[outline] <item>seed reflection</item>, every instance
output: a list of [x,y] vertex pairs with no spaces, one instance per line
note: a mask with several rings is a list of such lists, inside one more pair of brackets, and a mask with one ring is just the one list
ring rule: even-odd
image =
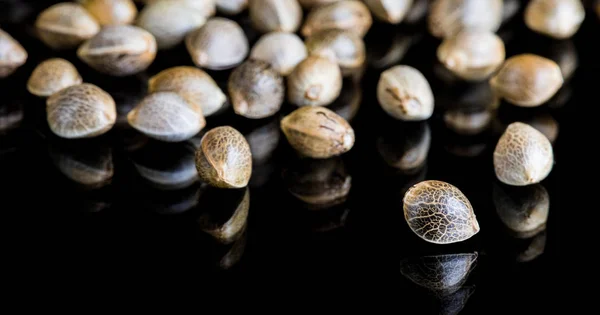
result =
[[72,181],[86,188],[98,188],[106,185],[110,183],[114,173],[112,149],[104,145],[93,142],[84,142],[75,141],[67,143],[54,143],[49,146],[49,153],[52,160],[59,171]]
[[430,147],[431,141],[431,134],[429,126],[426,121],[418,123],[410,123],[398,124],[390,129],[385,131],[377,140],[377,148],[380,155],[387,165],[399,170],[405,174],[413,174],[419,171],[425,165]]
[[223,244],[229,244],[240,238],[246,225],[250,206],[250,194],[248,188],[235,190],[225,189],[219,189],[210,187],[204,193],[200,202],[200,207],[204,212],[198,217],[197,222],[201,230],[210,235],[216,240]]

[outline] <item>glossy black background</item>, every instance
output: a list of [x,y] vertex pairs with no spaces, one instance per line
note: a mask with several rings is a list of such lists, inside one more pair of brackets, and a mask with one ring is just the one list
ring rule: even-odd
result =
[[[552,309],[559,300],[548,299],[556,293],[556,280],[561,277],[559,258],[564,253],[569,186],[566,179],[576,166],[577,158],[571,154],[577,134],[578,113],[591,97],[598,68],[596,41],[599,26],[597,16],[590,10],[579,33],[572,39],[579,59],[579,66],[574,76],[564,87],[570,90],[563,102],[556,99],[538,109],[520,110],[502,102],[500,112],[504,122],[540,114],[550,114],[559,124],[559,134],[554,146],[556,164],[550,176],[542,183],[551,195],[551,204],[545,252],[531,263],[517,263],[513,256],[528,244],[511,239],[496,214],[492,200],[492,187],[496,183],[492,165],[492,153],[499,133],[491,129],[475,137],[466,138],[455,135],[445,127],[442,117],[444,109],[469,86],[463,83],[448,85],[435,74],[435,50],[439,42],[426,33],[424,24],[394,27],[376,24],[365,39],[370,53],[386,49],[395,33],[419,38],[399,63],[411,65],[422,71],[432,84],[436,99],[436,113],[428,122],[432,132],[432,142],[426,167],[416,175],[403,175],[386,166],[376,150],[377,138],[404,125],[387,117],[377,105],[375,89],[381,70],[369,68],[361,81],[362,101],[357,116],[352,122],[357,137],[355,147],[342,158],[352,179],[352,188],[347,201],[328,214],[307,211],[288,193],[281,172],[297,163],[283,135],[273,158],[259,171],[266,176],[266,182],[251,186],[251,204],[245,251],[239,263],[228,270],[220,270],[215,264],[227,249],[217,245],[196,227],[195,218],[209,206],[202,203],[179,215],[157,214],[152,205],[173,203],[188,198],[195,200],[199,185],[166,194],[151,188],[136,173],[124,144],[122,130],[114,130],[98,139],[70,142],[61,141],[51,134],[45,121],[44,102],[26,93],[25,82],[36,64],[52,55],[67,58],[78,67],[85,81],[96,84],[110,92],[125,95],[144,95],[146,78],[169,66],[192,64],[183,45],[167,52],[159,52],[157,60],[145,73],[130,78],[113,78],[100,75],[78,61],[73,51],[53,52],[34,38],[32,26],[37,12],[55,1],[2,1],[0,26],[21,42],[30,54],[27,63],[11,77],[0,81],[1,111],[23,110],[23,120],[18,128],[0,134],[0,172],[2,224],[8,233],[8,260],[26,275],[45,276],[63,280],[76,279],[88,284],[107,275],[117,279],[142,278],[166,278],[198,287],[208,279],[217,279],[227,286],[251,288],[266,285],[269,291],[299,290],[316,296],[329,292],[375,296],[400,310],[411,309],[427,314],[439,311],[434,297],[404,278],[399,271],[400,260],[421,255],[479,252],[478,264],[466,284],[475,290],[461,314],[483,314],[492,306],[495,311],[522,314]],[[402,216],[401,201],[405,187],[423,179],[435,179],[447,181],[459,187],[473,203],[482,231],[465,243],[437,247],[421,241],[408,228]],[[91,152],[111,148],[115,172],[111,184],[100,189],[82,189],[69,180],[55,167],[49,154],[50,148],[72,146]],[[499,31],[506,41],[507,56],[529,51],[550,56],[556,43],[525,29],[521,12]],[[246,132],[271,121],[250,122],[235,116],[231,109],[221,115],[207,118],[208,127],[230,124]],[[344,226],[328,232],[316,232],[311,229],[325,217],[347,212]],[[448,147],[482,145],[485,149],[476,157],[457,157]],[[228,72],[210,72],[225,87]],[[280,116],[294,109],[287,103]],[[343,304],[354,304],[360,301],[350,299]],[[238,17],[244,24],[248,25],[246,17]],[[257,35],[249,31],[251,42]]]

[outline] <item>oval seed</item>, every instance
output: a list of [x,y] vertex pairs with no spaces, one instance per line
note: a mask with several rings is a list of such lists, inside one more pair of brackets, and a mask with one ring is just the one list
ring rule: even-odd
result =
[[447,244],[464,241],[470,238],[479,232],[479,225],[470,202],[460,190],[451,184],[440,181],[430,180],[418,183],[409,189],[406,193],[403,200],[404,206],[404,215],[405,219],[412,231],[425,241],[438,244]]
[[496,146],[494,153],[494,167],[497,178],[502,182],[509,185],[518,186],[523,186],[538,183],[547,177],[553,166],[554,159],[552,146],[548,139],[543,134],[527,124],[516,122],[509,125],[504,133],[500,138]]
[[284,100],[284,86],[283,79],[268,63],[258,60],[250,60],[245,62],[233,71],[229,79],[228,88],[235,113],[244,117],[255,119],[264,118],[272,115],[279,111]]
[[490,76],[503,62],[505,58],[505,48],[502,39],[493,33],[488,31],[470,30],[463,30],[455,36],[446,38],[438,48],[437,53],[438,60],[448,69],[458,76],[466,80],[481,80]]
[[141,12],[136,24],[151,33],[156,39],[158,49],[169,49],[181,43],[188,33],[200,27],[206,23],[206,18],[202,11],[192,9],[186,2],[178,1],[158,1],[146,6]]
[[216,6],[218,11],[223,14],[228,15],[236,15],[240,13],[245,10],[248,6],[248,0],[216,0]]
[[501,25],[503,13],[503,0],[434,0],[430,8],[430,12],[428,18],[428,27],[431,34],[436,37],[443,38],[454,36],[464,29],[484,30],[486,31],[495,32]]
[[171,92],[157,92],[147,96],[132,110],[128,113],[127,117],[128,121],[131,126],[149,137],[166,142],[179,142],[189,139],[199,133],[206,123],[201,108],[178,94]]
[[242,29],[236,22],[223,18],[212,18],[203,26],[187,35],[185,41],[187,49],[191,56],[193,61],[198,67],[202,67],[214,70],[222,70],[232,68],[239,64],[246,58],[249,49],[248,45],[248,41]]
[[83,84],[71,86],[61,90],[50,96],[47,100],[47,120],[51,130],[60,137],[69,139],[76,138],[85,138],[94,137],[105,133],[112,128],[116,121],[116,106],[112,97],[107,92],[94,85],[85,83]]
[[201,200],[203,207],[209,208],[198,217],[197,222],[202,230],[210,235],[222,244],[230,244],[239,239],[245,230],[250,206],[250,195],[248,187],[242,190],[226,190],[213,188],[209,188],[204,193]]
[[12,74],[14,71],[25,63],[28,57],[28,53],[19,42],[17,42],[14,38],[0,28],[0,78],[6,77]]
[[30,93],[42,97],[47,97],[65,88],[82,83],[82,79],[75,66],[65,59],[57,58],[53,58],[44,61],[37,66],[32,73],[27,83],[27,88]]
[[343,74],[348,74],[359,68],[364,64],[366,57],[366,52],[365,45],[362,39],[349,31],[335,30],[325,30],[306,39],[306,47],[310,55],[317,55],[325,58],[329,58],[337,63],[341,68]]
[[179,94],[197,106],[201,107],[202,112],[205,117],[213,114],[221,109],[226,103],[227,97],[209,74],[197,68],[186,66],[179,66],[164,70],[152,77],[148,82],[148,93],[161,92],[174,92]]
[[365,0],[366,4],[375,16],[382,21],[393,24],[397,24],[401,22],[410,10],[413,4],[413,0]]
[[540,183],[532,186],[520,187],[514,187],[494,185],[493,194],[493,198],[497,213],[499,217],[506,227],[512,231],[514,235],[520,238],[529,238],[546,229],[546,224],[548,216],[550,199],[548,192]]
[[80,0],[80,1],[84,8],[96,18],[100,25],[112,25],[131,24],[134,20],[137,14],[137,9],[132,0]]
[[288,77],[287,86],[288,99],[290,103],[300,106],[324,106],[329,104],[335,100],[340,94],[342,86],[342,74],[338,65],[328,59],[317,56],[310,56],[300,63]]
[[125,76],[135,74],[144,70],[154,61],[156,54],[156,42],[152,34],[138,27],[129,25],[119,25],[115,26],[108,26],[102,29],[98,34],[81,45],[77,52],[79,58],[91,67],[100,72],[111,75],[118,76]]
[[318,158],[322,159],[340,155],[348,151],[353,147],[355,139],[354,131],[347,121],[330,110],[322,107],[314,107],[306,106],[296,110],[282,119],[281,124],[281,128],[291,146],[302,155],[314,158]]
[[247,186],[252,173],[252,157],[250,148],[248,143],[242,134],[235,129],[229,126],[223,126],[214,128],[207,132],[202,138],[200,147],[196,150],[196,165],[200,178],[205,182],[212,186],[219,188],[241,188]]
[[296,34],[281,32],[274,32],[266,34],[259,39],[254,46],[250,54],[250,58],[268,62],[280,75],[285,76],[289,75],[298,64],[308,56],[306,47],[300,38]]
[[377,97],[380,105],[389,115],[397,119],[409,121],[415,121],[428,119],[432,115],[434,107],[434,97],[430,86],[426,78],[416,69],[409,66],[399,65],[385,71],[381,74],[377,89]]
[[533,31],[558,39],[564,39],[573,36],[578,30],[585,17],[585,9],[580,0],[531,0],[528,4],[525,10],[525,23]]
[[347,30],[354,33],[360,37],[364,36],[370,28],[372,24],[372,18],[369,9],[360,1],[353,0],[351,1],[341,1],[316,7],[309,14],[301,30],[302,35],[307,37],[328,29],[334,29]]
[[249,13],[252,23],[257,30],[261,32],[270,32],[274,31],[289,32],[296,32],[300,26],[303,14],[300,6],[296,0],[254,0],[249,2]]
[[490,79],[490,84],[498,96],[518,106],[529,107],[539,106],[549,100],[561,87],[564,82],[560,68],[554,61],[532,54],[520,54],[507,59],[495,76]]
[[91,38],[100,31],[100,26],[93,16],[84,9],[81,5],[74,3],[58,3],[44,10],[37,18],[35,25],[40,39],[48,46],[54,49],[68,49],[76,47],[84,41]]

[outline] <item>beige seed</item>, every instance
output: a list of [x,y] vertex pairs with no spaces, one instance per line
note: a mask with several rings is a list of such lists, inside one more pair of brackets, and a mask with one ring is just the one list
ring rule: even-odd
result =
[[233,71],[229,79],[228,88],[235,113],[244,117],[254,119],[258,119],[268,117],[273,115],[279,111],[283,103],[285,95],[283,79],[267,62],[256,60],[248,60]]
[[410,10],[413,4],[413,0],[366,0],[364,1],[371,11],[376,17],[382,21],[392,24],[397,24],[403,21],[404,18]]
[[361,37],[347,31],[334,29],[332,30],[325,30],[306,39],[306,47],[310,55],[316,55],[327,58],[338,63],[344,75],[352,74],[353,71],[360,68],[364,64],[366,57],[366,52],[365,45]]
[[201,230],[210,235],[222,244],[230,244],[239,239],[245,231],[250,207],[250,193],[248,188],[241,190],[221,190],[209,188],[203,195],[201,201],[203,205],[209,207],[206,211],[201,214],[197,220]]
[[553,61],[533,54],[522,54],[511,57],[506,61],[495,75],[489,80],[490,84],[498,96],[518,106],[529,107],[539,106],[549,100],[561,87],[564,81],[562,76],[560,67]]
[[149,93],[160,92],[176,92],[197,106],[201,107],[204,116],[209,116],[220,110],[226,103],[227,97],[209,74],[197,68],[185,66],[179,66],[164,70],[152,77],[148,82],[148,89]]
[[59,58],[53,58],[44,61],[37,66],[32,73],[27,83],[27,88],[29,92],[37,96],[43,97],[47,97],[65,88],[82,83],[82,79],[76,68],[67,60]]
[[252,157],[250,148],[248,143],[242,134],[235,129],[229,126],[223,126],[214,128],[207,132],[202,138],[200,147],[196,150],[196,165],[200,178],[205,182],[212,186],[219,188],[239,188],[246,187],[250,179],[252,172]]
[[194,63],[199,67],[207,68],[213,70],[222,70],[232,68],[241,63],[246,57],[248,53],[249,47],[248,41],[245,34],[240,26],[235,22],[231,20],[223,18],[212,18],[203,26],[187,35],[185,41],[187,49],[191,56]]
[[353,147],[355,139],[354,131],[347,121],[330,110],[322,107],[314,107],[306,106],[296,110],[282,119],[281,124],[281,128],[291,146],[300,154],[308,157],[320,159],[328,158],[342,154],[348,151]]
[[245,10],[248,6],[248,0],[216,0],[216,6],[218,11],[223,14],[228,15],[236,15],[240,13]]
[[116,121],[116,106],[112,97],[107,93],[95,85],[85,83],[65,88],[50,96],[47,100],[47,120],[52,132],[60,137],[69,139],[94,137],[105,133],[112,128]]
[[464,241],[470,238],[479,232],[479,225],[470,202],[462,192],[454,186],[445,182],[433,180],[418,183],[409,189],[406,193],[403,200],[404,215],[405,219],[412,231],[425,241],[437,244],[449,244]]
[[502,21],[503,9],[503,0],[434,0],[431,5],[428,20],[428,27],[431,34],[436,37],[441,38],[451,37],[466,29],[480,30],[494,32],[499,28]]
[[14,71],[25,63],[28,57],[28,53],[19,42],[17,42],[14,38],[0,28],[0,78],[6,77],[12,74]]
[[297,31],[302,21],[303,14],[302,9],[296,0],[253,0],[249,2],[249,13],[252,23],[257,30],[261,32],[289,32],[293,33]]
[[500,138],[496,146],[494,153],[494,167],[497,178],[502,182],[509,185],[518,186],[523,186],[538,183],[547,177],[551,170],[554,162],[552,145],[547,138],[543,134],[527,124],[516,122],[509,125],[504,133]]
[[108,26],[104,28],[95,36],[87,41],[79,47],[77,54],[79,58],[91,67],[100,72],[115,76],[126,76],[138,73],[146,69],[154,61],[156,54],[156,42],[152,34],[138,27],[129,25],[119,25],[115,26]]
[[354,33],[360,37],[364,37],[372,25],[372,18],[369,10],[362,1],[353,0],[335,2],[313,8],[307,17],[301,31],[303,36],[308,37],[324,30],[333,29],[347,30]]
[[201,108],[175,92],[157,92],[147,96],[132,110],[128,113],[127,117],[128,121],[131,126],[149,137],[166,142],[180,142],[191,138],[201,131],[204,127],[206,123]]
[[137,9],[132,0],[79,0],[83,7],[96,18],[100,25],[116,25],[129,24],[133,23],[137,14]]
[[328,59],[317,56],[310,56],[297,65],[293,72],[289,76],[287,82],[287,93],[289,102],[298,106],[326,106],[333,102],[340,94],[342,86],[342,74],[339,66],[335,63]]
[[280,75],[285,76],[289,75],[300,62],[306,58],[308,54],[306,47],[300,38],[296,34],[281,32],[274,32],[263,35],[255,44],[250,54],[250,58],[268,62]]
[[75,48],[84,41],[91,38],[100,31],[100,26],[94,17],[79,4],[66,2],[56,4],[48,8],[38,15],[35,25],[38,33],[41,40],[48,46],[54,49],[68,49]]
[[497,214],[506,227],[518,238],[529,238],[546,229],[546,224],[548,216],[550,203],[550,198],[546,189],[540,184],[523,187],[514,187],[494,185],[493,190],[493,198]]
[[447,37],[438,48],[437,53],[438,60],[447,68],[462,79],[479,81],[487,78],[504,62],[505,56],[505,48],[502,39],[490,31],[465,30],[452,37]]
[[528,4],[525,10],[525,23],[531,30],[558,39],[564,39],[573,36],[578,30],[585,17],[585,9],[580,0],[531,0]]
[[414,121],[425,120],[432,116],[434,105],[434,99],[432,90],[426,78],[416,69],[409,66],[399,65],[382,72],[377,88],[377,97],[380,105],[389,115],[397,119],[409,121]]

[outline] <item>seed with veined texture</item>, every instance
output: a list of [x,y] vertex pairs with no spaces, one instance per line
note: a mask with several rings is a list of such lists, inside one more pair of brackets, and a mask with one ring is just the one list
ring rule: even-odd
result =
[[585,9],[580,0],[531,0],[525,10],[525,23],[531,30],[558,39],[563,39],[568,38],[575,34],[578,30],[585,17]]
[[248,6],[248,0],[216,0],[216,6],[218,11],[223,14],[228,15],[236,15],[240,13],[245,10]]
[[14,38],[0,28],[0,78],[6,77],[13,73],[14,71],[25,63],[28,57],[28,53],[19,42],[17,42]]
[[464,241],[470,238],[479,232],[479,225],[470,202],[466,197],[457,187],[445,182],[433,180],[418,183],[409,189],[406,193],[403,200],[404,215],[405,219],[412,231],[425,241],[438,244],[449,244]]
[[250,206],[250,193],[247,187],[245,189],[237,190],[228,190],[213,188],[207,188],[202,197],[200,202],[206,210],[198,217],[197,222],[202,230],[210,235],[222,244],[229,244],[239,239],[245,230]]
[[85,84],[76,85],[63,89],[52,95],[47,100],[47,119],[50,129],[59,137],[71,139],[76,138],[85,138],[94,137],[105,133],[112,128],[116,121],[116,106],[112,97],[107,93],[95,85],[84,83]]
[[125,76],[135,74],[144,70],[154,61],[156,54],[156,42],[153,35],[139,27],[128,25],[118,25],[116,26],[108,26],[104,28],[95,36],[87,41],[79,47],[77,54],[79,58],[91,67],[100,72],[111,75],[118,76]]
[[341,91],[342,85],[342,74],[339,66],[335,63],[328,59],[317,56],[310,56],[296,66],[293,72],[289,75],[287,83],[288,90],[287,90],[289,102],[298,106],[324,106],[328,105],[338,97]]
[[247,186],[252,173],[252,160],[251,151],[248,143],[242,134],[235,129],[229,126],[223,126],[214,128],[207,132],[202,138],[200,146],[196,152],[196,165],[200,178],[205,182],[212,186],[219,188],[241,188]]
[[284,100],[284,87],[283,78],[266,62],[258,60],[248,60],[233,71],[229,79],[228,88],[235,113],[247,118],[258,119],[267,117],[272,115],[279,111]]
[[179,142],[189,139],[199,133],[206,123],[201,108],[178,94],[173,92],[157,92],[147,96],[132,110],[128,113],[127,117],[128,121],[131,126],[149,137],[166,142]]
[[378,83],[377,92],[377,97],[380,105],[389,115],[397,119],[409,121],[415,121],[428,119],[432,115],[434,106],[434,97],[430,86],[426,78],[416,69],[409,66],[400,65],[389,69],[383,72]]
[[249,48],[248,40],[242,28],[235,22],[231,20],[223,18],[212,18],[203,26],[187,35],[185,41],[187,49],[191,56],[193,61],[197,66],[207,68],[213,70],[222,70],[232,68],[239,64],[246,58]]
[[502,39],[493,33],[488,31],[474,30],[464,30],[452,37],[447,37],[437,49],[437,58],[448,69],[458,76],[466,80],[481,80],[490,76],[503,62],[505,58],[505,48]]
[[540,184],[523,187],[512,187],[501,185],[494,185],[493,190],[493,199],[496,209],[497,214],[506,227],[516,236],[520,238],[529,238],[537,234],[545,229],[549,211],[550,201],[549,195],[546,189]]
[[78,0],[88,12],[92,14],[101,25],[112,25],[131,24],[134,20],[137,14],[137,9],[132,0]]
[[509,185],[518,186],[523,186],[538,183],[547,177],[551,170],[554,162],[552,145],[547,138],[543,134],[527,124],[516,122],[509,125],[504,133],[500,138],[496,146],[494,153],[494,167],[497,178],[502,182]]
[[283,76],[289,75],[298,64],[308,56],[306,47],[300,38],[296,34],[281,32],[274,32],[266,34],[259,39],[254,46],[250,54],[250,58],[255,59],[262,60],[270,63],[274,70]]
[[365,0],[366,4],[374,15],[379,19],[385,22],[393,24],[397,24],[401,22],[410,10],[413,4],[413,0]]
[[309,9],[313,7],[336,2],[340,1],[342,0],[297,0],[300,4],[303,7]]
[[434,0],[430,8],[430,12],[428,18],[428,27],[431,34],[436,37],[441,38],[449,37],[457,34],[464,29],[484,30],[494,32],[500,27],[502,21],[503,9],[503,0]]
[[100,30],[100,26],[93,16],[80,5],[75,3],[58,3],[44,10],[37,18],[35,25],[40,39],[48,46],[54,49],[68,49],[76,47],[81,43],[97,34]]
[[65,88],[82,83],[82,79],[79,73],[72,63],[64,59],[58,58],[53,58],[44,61],[37,66],[32,73],[27,83],[27,88],[30,93],[42,97],[47,97]]
[[359,68],[364,64],[366,57],[366,52],[365,45],[361,37],[347,31],[334,29],[332,30],[326,30],[313,35],[306,39],[306,47],[310,55],[316,55],[333,60],[338,63],[344,75],[348,74]]
[[296,0],[254,0],[249,2],[249,12],[250,18],[254,26],[258,31],[265,32],[279,31],[286,32],[294,32],[298,30],[302,21],[302,9]]
[[498,96],[516,105],[524,107],[533,107],[541,105],[550,99],[561,87],[564,81],[562,76],[560,67],[553,61],[533,54],[521,54],[507,59],[498,72],[490,80],[490,84]]
[[353,147],[355,139],[354,131],[347,121],[330,110],[322,107],[316,107],[306,106],[296,110],[282,119],[281,124],[281,128],[291,146],[300,154],[308,157],[322,159],[340,155],[348,151]]
[[202,12],[198,10],[194,10],[190,5],[185,2],[179,1],[158,1],[148,5],[142,10],[136,23],[140,27],[151,33],[156,39],[158,49],[168,49],[180,44],[188,33],[200,27],[206,23],[206,18]]
[[303,36],[308,37],[324,30],[331,29],[337,29],[346,30],[356,33],[360,38],[364,36],[370,28],[372,24],[372,18],[369,10],[364,3],[360,1],[353,0],[351,1],[342,1],[320,6],[314,8],[307,17],[305,22],[301,30]]
[[148,89],[149,93],[160,92],[176,92],[197,106],[201,107],[204,116],[208,116],[220,110],[226,104],[227,98],[215,81],[205,72],[195,67],[183,66],[176,66],[162,71],[151,78],[148,83]]

